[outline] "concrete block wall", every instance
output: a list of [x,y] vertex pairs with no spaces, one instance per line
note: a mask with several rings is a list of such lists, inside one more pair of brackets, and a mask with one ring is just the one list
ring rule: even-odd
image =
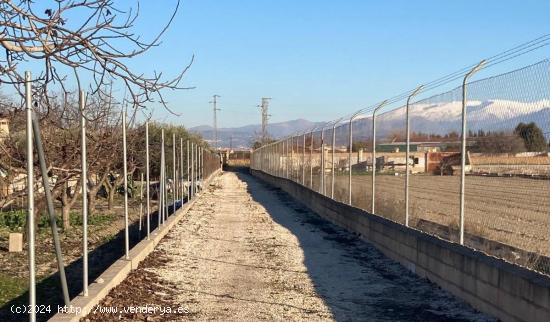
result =
[[476,250],[447,241],[369,213],[361,209],[335,201],[290,180],[276,177],[251,169],[252,174],[266,182],[279,188],[288,193],[301,203],[322,217],[350,231],[358,234],[364,239],[371,243],[387,256],[399,262],[408,269],[420,276],[427,278],[481,311],[492,315],[504,321],[550,321],[550,277],[491,256]]

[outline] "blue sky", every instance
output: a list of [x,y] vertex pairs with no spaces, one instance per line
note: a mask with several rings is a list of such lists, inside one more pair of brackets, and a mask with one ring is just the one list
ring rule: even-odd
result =
[[[260,114],[256,107],[262,96],[271,97],[271,122],[300,118],[316,121],[333,119],[454,71],[519,44],[550,32],[550,1],[475,0],[449,1],[365,1],[283,0],[275,1],[255,0],[188,0],[184,2],[172,26],[163,38],[163,44],[132,63],[133,67],[148,71],[157,70],[173,76],[195,54],[195,61],[184,80],[184,85],[197,87],[192,90],[165,93],[171,108],[180,113],[180,118],[171,115],[160,107],[155,107],[154,118],[190,126],[212,123],[211,98],[213,94],[221,95],[219,126],[230,127],[260,122]],[[137,32],[148,38],[161,28],[159,24],[167,19],[172,0],[141,1],[142,16],[136,24]],[[476,77],[481,78],[520,67],[550,57],[550,46],[541,50],[479,73]]]

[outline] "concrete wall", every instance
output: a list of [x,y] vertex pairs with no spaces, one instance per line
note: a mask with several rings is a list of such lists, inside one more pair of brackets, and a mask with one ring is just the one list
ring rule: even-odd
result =
[[272,176],[259,171],[251,170],[252,174],[268,183],[278,187],[321,216],[338,225],[358,234],[379,249],[387,256],[397,261],[418,275],[427,278],[453,294],[469,303],[479,310],[495,316],[504,321],[550,321],[550,277],[509,263],[474,250],[404,226],[354,207],[333,200],[292,181]]

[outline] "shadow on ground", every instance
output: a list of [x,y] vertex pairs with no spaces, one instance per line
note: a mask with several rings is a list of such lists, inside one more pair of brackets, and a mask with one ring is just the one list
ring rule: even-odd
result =
[[296,201],[288,194],[253,177],[243,169],[234,172],[246,183],[248,191],[254,200],[262,205],[274,221],[289,230],[299,240],[304,256],[304,263],[317,292],[323,299],[336,321],[494,321],[494,319],[478,312],[465,303],[439,288],[434,284],[413,274],[397,263],[387,258],[371,245],[362,240],[355,235],[323,219]]
[[[89,252],[88,258],[89,266],[89,284],[93,283],[103,272],[117,260],[123,257],[124,253],[124,230],[120,230],[112,239]],[[58,273],[55,273],[38,282],[36,286],[37,297],[36,301],[37,305],[42,305],[41,309],[49,308],[49,312],[46,310],[41,310],[42,313],[37,314],[37,321],[46,321],[58,312],[58,306],[64,306]],[[82,292],[83,283],[82,278],[82,258],[73,262],[65,267],[70,297],[72,299]],[[28,291],[0,307],[0,321],[28,321],[28,314],[17,314],[11,312],[15,306],[28,305],[28,298],[29,296]],[[129,228],[130,244],[131,248],[146,237],[146,232],[144,229],[140,234],[138,222],[134,222]],[[153,212],[150,216],[150,226],[151,232],[158,227],[158,212]],[[170,205],[168,209],[168,215],[174,214],[174,206]],[[178,202],[174,205],[176,210],[182,206],[182,202]]]

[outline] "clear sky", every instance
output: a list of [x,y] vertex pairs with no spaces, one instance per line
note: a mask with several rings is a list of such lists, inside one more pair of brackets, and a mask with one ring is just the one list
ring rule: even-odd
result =
[[[184,85],[197,87],[191,90],[166,93],[170,106],[182,116],[175,117],[159,107],[155,108],[154,118],[188,126],[212,124],[212,109],[209,103],[213,94],[219,94],[219,127],[230,127],[260,122],[258,105],[262,96],[273,97],[270,108],[271,122],[300,118],[316,121],[333,119],[454,71],[519,44],[550,32],[550,0],[457,0],[453,1],[433,0],[386,0],[343,0],[339,1],[311,0],[233,0],[185,0],[171,28],[163,38],[163,44],[131,64],[138,69],[163,71],[168,77],[183,67],[194,53],[195,61],[185,78]],[[147,37],[157,31],[168,16],[173,0],[141,1],[142,18],[136,23],[137,31]],[[536,52],[480,73],[477,78],[490,76],[550,57],[550,46]]]

